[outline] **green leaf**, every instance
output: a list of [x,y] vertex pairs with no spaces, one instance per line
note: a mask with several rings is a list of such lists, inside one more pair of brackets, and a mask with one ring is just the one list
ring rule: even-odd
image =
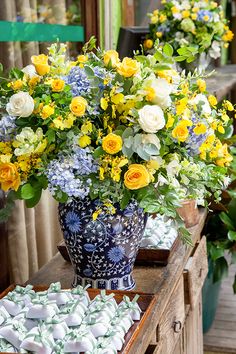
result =
[[210,254],[213,261],[215,261],[219,258],[224,257],[224,248],[221,247],[217,245],[213,244],[212,243],[210,250]]
[[43,189],[39,188],[35,190],[35,193],[33,197],[29,199],[28,198],[25,202],[27,207],[30,208],[34,207],[39,201],[41,197],[42,191],[42,190]]
[[162,62],[165,58],[163,54],[162,55],[161,51],[157,50],[154,55],[154,57],[157,61]]
[[183,61],[186,60],[186,57],[184,56],[178,56],[174,58],[176,60],[174,61],[181,62]]
[[21,187],[21,198],[26,200],[29,199],[33,198],[35,194],[35,191],[33,187],[28,183],[27,183]]
[[49,144],[53,143],[54,141],[55,143],[55,139],[56,135],[55,130],[51,129],[49,129],[46,133],[47,139]]
[[213,281],[214,283],[228,276],[228,264],[225,258],[223,257],[222,257],[218,259],[214,262],[213,275]]
[[132,128],[129,127],[125,129],[122,135],[122,138],[123,140],[131,136],[133,136],[134,132]]
[[121,209],[125,209],[129,202],[131,198],[131,194],[129,190],[128,189],[124,189],[123,194],[123,196],[121,200],[120,205]]
[[100,156],[105,154],[104,149],[103,151],[102,147],[97,147],[99,148],[96,148],[93,154],[93,156],[95,159],[99,157],[100,157]]
[[163,48],[163,53],[166,54],[166,55],[171,57],[172,56],[174,51],[172,46],[168,43],[166,43]]
[[84,67],[85,72],[88,77],[94,77],[94,72],[91,67],[90,67],[86,65]]
[[235,230],[235,229],[234,225],[232,221],[229,217],[225,212],[221,212],[219,215],[220,218],[222,222],[226,225],[229,230]]
[[171,64],[155,64],[153,67],[153,69],[159,71],[163,70],[167,70],[171,69]]
[[1,62],[0,64],[0,73],[4,72],[3,71],[3,66]]
[[236,241],[236,231],[234,231],[230,230],[229,232],[228,230],[228,239],[231,241]]

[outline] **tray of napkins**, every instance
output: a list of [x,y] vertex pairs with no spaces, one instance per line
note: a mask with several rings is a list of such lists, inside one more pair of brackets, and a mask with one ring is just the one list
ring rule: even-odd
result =
[[168,264],[168,261],[172,255],[175,251],[181,241],[179,237],[176,224],[174,220],[161,215],[156,215],[154,216],[148,216],[147,222],[143,237],[141,241],[140,248],[136,260],[136,264],[157,264],[164,265]]
[[142,337],[146,330],[149,317],[152,311],[155,301],[155,295],[121,291],[109,291],[85,288],[79,286],[73,289],[62,289],[60,283],[53,283],[49,287],[28,285],[24,287],[18,285],[10,287],[0,295],[0,353],[19,353],[62,354],[66,353],[101,354],[129,353],[131,346]]

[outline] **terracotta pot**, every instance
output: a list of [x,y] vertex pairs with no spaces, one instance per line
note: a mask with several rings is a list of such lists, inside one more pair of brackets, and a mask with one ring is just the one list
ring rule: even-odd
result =
[[198,223],[199,219],[199,211],[195,200],[187,200],[182,202],[182,207],[177,208],[177,211],[180,216],[184,221],[186,227],[189,228],[194,226]]

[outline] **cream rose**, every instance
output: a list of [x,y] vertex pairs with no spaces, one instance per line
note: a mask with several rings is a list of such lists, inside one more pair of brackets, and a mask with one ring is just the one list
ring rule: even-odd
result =
[[24,67],[21,71],[30,78],[32,78],[36,76],[36,77],[39,76],[36,71],[35,66],[31,64],[32,65],[28,65]]
[[143,130],[144,131],[148,133],[155,133],[159,130],[162,129],[165,125],[165,121],[164,114],[162,110],[159,106],[153,105],[147,105],[140,109],[138,113],[139,115],[138,121],[140,125]]
[[173,85],[169,84],[166,79],[160,78],[159,79],[155,79],[155,81],[153,81],[151,86],[154,90],[155,91],[155,95],[152,101],[153,103],[158,105],[163,109],[165,109],[171,105],[171,100],[170,95],[173,89]]
[[11,96],[9,101],[6,106],[6,109],[9,115],[14,116],[27,117],[31,115],[34,109],[34,101],[32,97],[26,92],[21,91]]
[[160,150],[160,141],[158,137],[154,134],[142,134],[142,143],[145,144],[151,144],[155,145],[158,150]]

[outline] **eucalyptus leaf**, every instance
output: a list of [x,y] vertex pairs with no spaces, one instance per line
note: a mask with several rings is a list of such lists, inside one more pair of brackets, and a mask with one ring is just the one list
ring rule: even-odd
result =
[[29,199],[33,198],[35,194],[35,190],[34,189],[31,185],[32,184],[27,183],[25,184],[21,187],[20,193],[21,191],[21,198],[26,200]]

